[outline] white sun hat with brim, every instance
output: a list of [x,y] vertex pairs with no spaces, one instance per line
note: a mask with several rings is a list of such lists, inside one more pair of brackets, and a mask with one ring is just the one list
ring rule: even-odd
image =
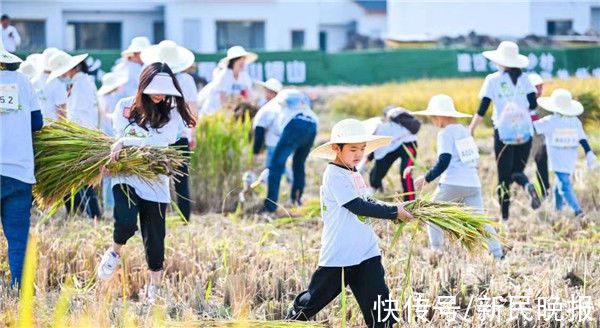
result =
[[102,75],[102,86],[98,89],[97,94],[101,96],[106,94],[114,90],[119,87],[123,86],[128,81],[128,77],[126,75],[117,73],[110,72]]
[[219,61],[219,67],[227,67],[230,60],[236,58],[245,57],[245,64],[250,64],[258,59],[258,55],[255,53],[246,51],[242,46],[233,46],[227,50],[227,55]]
[[528,57],[523,55],[519,54],[519,48],[517,44],[511,41],[502,41],[496,50],[482,52],[483,56],[496,63],[502,66],[512,68],[524,68],[529,65],[529,61]]
[[15,63],[19,63],[23,61],[22,59],[15,55],[9,52],[4,48],[4,44],[3,43],[2,38],[0,38],[0,63],[10,64]]
[[274,78],[270,78],[264,82],[258,81],[260,82],[256,82],[256,84],[268,90],[270,90],[276,93],[279,93],[283,88],[283,87],[282,83],[278,80]]
[[537,101],[540,106],[546,110],[567,116],[577,116],[583,113],[584,109],[583,105],[579,102],[572,99],[572,93],[565,89],[555,89],[550,97],[540,97]]
[[344,119],[334,125],[331,132],[330,141],[312,150],[309,156],[331,160],[335,159],[336,155],[335,151],[333,149],[333,145],[338,144],[366,143],[365,154],[368,154],[379,148],[387,145],[392,141],[392,137],[386,136],[378,136],[369,134],[364,123],[355,119]]
[[143,91],[144,94],[151,95],[158,95],[173,96],[182,97],[181,93],[178,91],[173,82],[173,80],[169,74],[163,72],[155,75],[151,81],[148,85]]
[[33,61],[29,61],[27,60],[22,62],[17,70],[17,71],[23,74],[30,80],[34,78],[39,72],[39,66],[37,66]]
[[472,117],[472,115],[464,113],[457,111],[454,105],[454,102],[451,97],[443,94],[439,94],[432,97],[429,102],[426,110],[422,111],[410,112],[414,115],[429,116],[441,116],[448,117],[461,118]]
[[195,58],[193,52],[183,47],[179,46],[172,40],[163,40],[159,44],[148,47],[141,52],[141,60],[147,65],[157,62],[163,62],[167,64],[174,74],[176,74],[185,70],[194,64]]
[[536,73],[530,73],[529,75],[528,73],[528,79],[529,81],[533,86],[537,86],[543,84],[544,82],[543,78],[538,74]]
[[132,54],[141,52],[145,49],[151,46],[151,43],[147,37],[143,36],[137,36],[139,37],[135,37],[131,40],[130,44],[127,49],[123,50],[121,53],[122,57],[125,57]]
[[49,65],[49,61],[52,56],[53,55],[59,51],[61,51],[57,48],[53,47],[48,47],[50,48],[46,48],[42,53],[42,69],[45,70],[50,70]]
[[61,76],[76,66],[83,61],[88,57],[87,53],[79,55],[72,56],[62,51],[58,51],[52,55],[49,61],[49,69],[51,72],[48,78],[48,81]]

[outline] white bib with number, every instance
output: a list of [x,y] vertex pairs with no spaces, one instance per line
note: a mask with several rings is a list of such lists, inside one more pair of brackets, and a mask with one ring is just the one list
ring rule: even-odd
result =
[[579,142],[578,137],[577,131],[574,129],[555,129],[552,134],[551,144],[553,147],[564,148],[570,148],[577,147]]
[[0,87],[0,112],[8,112],[20,110],[18,94],[18,84],[2,84]]
[[456,141],[455,143],[459,156],[460,160],[464,163],[470,163],[479,160],[479,151],[477,146],[473,138],[474,137],[468,137]]

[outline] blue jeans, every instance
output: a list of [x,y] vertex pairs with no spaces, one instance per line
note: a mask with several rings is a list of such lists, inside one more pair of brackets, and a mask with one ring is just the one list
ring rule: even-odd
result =
[[10,177],[0,176],[0,201],[1,221],[8,245],[8,258],[11,274],[11,285],[20,284],[21,280],[30,224],[30,213],[32,205],[32,185]]
[[572,185],[570,179],[570,174],[566,173],[556,172],[555,173],[557,180],[554,188],[555,198],[555,206],[557,210],[561,210],[563,205],[564,201],[572,208],[577,215],[583,212],[578,202],[575,194],[572,188]]
[[109,210],[113,208],[114,208],[114,199],[111,187],[111,177],[104,177],[102,180],[102,191],[103,207],[105,211]]
[[293,153],[293,162],[292,166],[293,174],[293,182],[291,192],[291,199],[293,203],[299,202],[302,195],[305,184],[305,162],[316,137],[317,129],[317,124],[305,116],[292,119],[284,129],[268,165],[269,170],[268,183],[268,193],[267,198],[264,203],[265,210],[272,212],[276,211],[279,192],[281,177],[285,169],[285,164],[288,157]]
[[[266,163],[266,167],[268,168],[273,157],[273,155],[275,151],[276,146],[267,146],[266,149],[266,157],[265,161]],[[285,176],[288,183],[293,184],[293,173],[291,168],[287,166],[285,166],[284,171]]]

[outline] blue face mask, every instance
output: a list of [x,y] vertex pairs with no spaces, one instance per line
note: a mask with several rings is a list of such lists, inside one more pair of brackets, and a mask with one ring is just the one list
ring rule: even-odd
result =
[[68,77],[60,77],[58,78],[61,82],[65,84],[69,84],[71,82],[71,78],[67,76]]

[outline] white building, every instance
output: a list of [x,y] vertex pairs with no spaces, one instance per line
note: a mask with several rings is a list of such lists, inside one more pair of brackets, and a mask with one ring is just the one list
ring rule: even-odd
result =
[[388,0],[388,37],[402,39],[405,35],[420,36],[427,38],[437,38],[441,36],[452,36],[465,35],[472,31],[482,34],[498,37],[508,37],[517,38],[532,34],[541,36],[564,35],[568,34],[572,31],[582,34],[593,28],[600,34],[600,1],[596,0],[420,0]]
[[0,12],[9,15],[22,35],[24,48],[42,48],[52,46],[68,50],[91,49],[124,49],[134,36],[145,35],[155,42],[165,39],[171,39],[197,52],[210,53],[238,44],[252,49],[272,51],[296,49],[339,51],[347,44],[349,33],[357,33],[379,39],[387,30],[386,1],[328,0],[112,0],[0,0]]

